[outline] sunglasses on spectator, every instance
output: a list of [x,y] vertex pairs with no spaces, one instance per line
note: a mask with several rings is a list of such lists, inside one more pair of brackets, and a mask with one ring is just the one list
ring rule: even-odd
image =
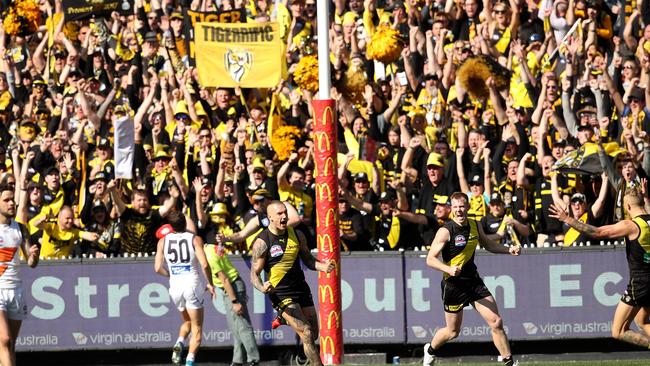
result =
[[189,116],[183,115],[178,115],[180,116],[176,116],[175,119],[181,121],[187,121],[189,120]]
[[637,98],[635,97],[631,97],[627,100],[629,100],[629,103],[638,103],[641,101]]
[[505,14],[506,12],[506,10],[494,10],[494,13],[497,14]]
[[580,114],[580,118],[593,118],[597,115],[594,113],[589,113],[585,112]]
[[624,65],[623,68],[626,69],[634,69],[634,65],[630,65],[628,64],[629,65]]

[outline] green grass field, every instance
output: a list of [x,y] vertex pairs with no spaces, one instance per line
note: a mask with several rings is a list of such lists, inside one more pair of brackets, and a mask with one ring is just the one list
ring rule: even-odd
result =
[[[572,361],[568,360],[562,361],[519,361],[519,366],[526,366],[530,365],[539,366],[567,366],[565,365],[574,366],[645,366],[650,365],[650,357],[649,359],[639,360],[605,360],[583,361]],[[500,362],[462,362],[447,360],[438,360],[435,365],[452,365],[475,366],[497,366],[504,365]],[[403,365],[421,365],[421,363],[406,363],[402,362]],[[366,366],[386,366],[384,365],[363,365]]]
[[[519,362],[520,366],[528,365],[547,366],[563,366],[567,365],[574,366],[642,366],[650,365],[650,358],[645,360],[621,360],[599,361],[559,361],[541,362],[529,361]],[[462,366],[493,366],[504,365],[500,362],[480,363],[467,363],[463,362]],[[437,365],[447,365],[460,364],[462,363],[450,362],[446,362],[441,362],[435,364]]]

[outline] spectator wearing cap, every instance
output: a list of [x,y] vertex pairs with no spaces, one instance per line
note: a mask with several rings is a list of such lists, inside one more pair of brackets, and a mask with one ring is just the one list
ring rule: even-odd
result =
[[404,192],[400,189],[389,188],[380,195],[378,204],[373,207],[373,214],[375,222],[373,232],[371,236],[371,243],[377,250],[386,250],[409,249],[423,244],[422,239],[417,230],[415,225],[402,217],[402,213],[408,211],[408,206]]
[[433,212],[434,201],[439,200],[447,200],[456,189],[451,179],[446,179],[444,174],[445,162],[441,154],[433,152],[428,155],[426,162],[426,177],[422,178],[423,184],[422,189],[419,194],[416,213],[425,214]]
[[79,239],[87,240],[92,242],[97,241],[99,237],[97,233],[80,230],[74,226],[74,215],[72,209],[68,206],[62,206],[58,213],[49,209],[44,209],[41,214],[32,220],[34,226],[43,231],[40,255],[41,258],[56,258],[67,257],[72,254],[76,244]]
[[185,35],[183,31],[183,14],[177,11],[173,11],[169,17],[169,22],[173,41],[173,45],[176,49],[180,57],[184,59],[188,56],[188,52],[186,48],[186,44]]
[[253,191],[260,188],[263,188],[270,192],[274,199],[279,197],[278,194],[278,189],[277,180],[276,180],[269,176],[267,168],[262,157],[255,157],[252,164],[247,166],[247,167],[239,172],[240,176],[238,180],[240,192],[244,192],[246,186],[249,191]]
[[60,171],[55,165],[50,167],[41,172],[41,180],[45,189],[43,195],[44,205],[49,206],[51,210],[57,212],[67,201],[71,201],[72,197],[66,197],[63,189],[61,183]]
[[[210,211],[206,211],[205,209],[197,207],[198,221],[200,224],[199,232],[202,238],[204,237],[207,243],[216,243],[218,233],[222,237],[230,237],[236,232],[240,230],[235,224],[226,204],[222,202],[216,202]],[[233,253],[237,250],[244,250],[243,246],[239,243],[235,244],[228,241],[222,242],[226,245],[225,252]]]
[[25,193],[27,194],[27,203],[26,207],[27,211],[26,214],[27,220],[31,220],[41,212],[43,201],[43,193],[44,189],[38,182],[30,181],[27,185]]
[[160,145],[154,150],[153,163],[150,174],[153,191],[153,195],[158,195],[162,190],[166,188],[166,181],[171,178],[171,171],[170,162],[172,159],[172,155],[167,150],[167,146]]
[[362,215],[356,209],[352,208],[346,197],[341,195],[338,202],[338,213],[339,233],[341,241],[341,250],[346,251],[371,251],[375,249],[369,245],[368,229],[364,224]]
[[[560,196],[557,186],[557,175],[552,175],[552,182],[553,200],[555,206],[564,210],[569,206],[571,213],[575,219],[583,223],[591,225],[598,225],[602,216],[605,213],[606,201],[609,192],[607,176],[604,172],[601,177],[599,186],[593,187],[598,189],[598,196],[592,205],[588,205],[586,195],[579,192],[574,193],[571,197],[568,206],[565,200]],[[574,243],[587,245],[592,239],[576,230],[564,224],[564,235],[563,246],[570,246]]]
[[[502,222],[506,214],[506,209],[505,204],[501,195],[499,192],[493,192],[490,196],[488,207],[489,209],[486,215],[480,219],[480,223],[483,228],[484,233],[488,235],[496,235],[500,228],[501,228]],[[492,236],[493,240],[496,238]]]
[[101,171],[95,174],[93,179],[89,181],[88,188],[88,193],[85,202],[80,202],[82,207],[80,216],[83,222],[90,222],[93,206],[101,202],[110,211],[112,208],[112,204],[107,186],[111,178],[106,172]]
[[[353,197],[356,199],[347,198],[353,208],[359,211],[363,218],[363,226],[369,230],[374,225],[371,213],[372,208],[378,201],[379,195],[371,187],[367,173],[360,171],[352,176],[352,189],[350,190],[343,189],[341,192],[347,196]],[[350,161],[352,155],[348,155],[346,162]],[[362,202],[368,203],[368,205],[362,205],[357,203]],[[379,188],[378,184],[374,184],[373,188]]]
[[119,223],[111,218],[108,207],[101,201],[95,201],[91,203],[90,216],[82,221],[86,224],[84,228],[85,231],[98,234],[98,239],[94,241],[83,240],[81,244],[74,249],[75,256],[78,257],[84,254],[93,256],[97,258],[104,258],[112,256],[117,256],[120,252],[120,240],[121,236]]
[[[647,133],[650,133],[650,110],[648,110],[646,100],[647,91],[637,86],[631,86],[623,97],[624,102],[627,96],[625,108],[622,114],[624,118],[622,121],[627,123],[629,129],[633,128],[632,126]],[[625,117],[627,117],[627,122],[625,121]]]
[[464,166],[462,161],[462,157],[464,153],[464,148],[458,147],[456,150],[457,172],[461,191],[467,194],[469,201],[468,217],[473,218],[478,222],[486,214],[491,190],[491,182],[489,177],[490,173],[489,165],[489,149],[484,148],[482,157],[477,155],[472,163],[478,165],[481,158],[483,158],[485,170],[485,175],[475,169],[470,172],[470,178],[466,179]]
[[107,138],[100,138],[98,142],[96,147],[95,152],[96,157],[87,163],[91,167],[91,171],[89,175],[89,179],[93,180],[96,174],[102,172],[106,173],[108,177],[112,179],[114,175],[115,165],[112,155],[113,151],[111,143]]
[[32,85],[31,94],[28,101],[25,105],[25,109],[23,114],[27,116],[32,116],[36,110],[48,109],[47,105],[52,105],[52,99],[49,94],[47,83],[40,77],[38,76],[33,80]]

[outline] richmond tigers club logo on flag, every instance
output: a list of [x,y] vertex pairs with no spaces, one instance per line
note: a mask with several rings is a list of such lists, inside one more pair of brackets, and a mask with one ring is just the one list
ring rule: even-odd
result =
[[196,47],[195,52],[197,66],[201,83],[206,86],[213,87],[243,87],[247,88],[274,87],[286,74],[283,46],[279,33],[278,23],[196,23],[194,31]]
[[229,73],[231,77],[236,83],[240,83],[244,77],[248,74],[253,64],[253,57],[252,53],[247,50],[243,49],[227,49],[227,50],[224,56],[224,66]]

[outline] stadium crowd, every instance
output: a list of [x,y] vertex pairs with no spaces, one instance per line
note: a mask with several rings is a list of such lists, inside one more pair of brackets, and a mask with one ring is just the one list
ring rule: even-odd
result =
[[[482,0],[333,0],[329,34],[316,34],[316,0],[230,0],[218,1],[134,0],[131,12],[66,21],[62,1],[37,0],[36,26],[29,30],[10,24],[22,20],[6,16],[10,8],[32,0],[3,1],[4,18],[0,39],[0,182],[16,185],[19,221],[27,223],[34,242],[41,242],[41,258],[89,255],[98,257],[156,251],[156,232],[170,211],[182,210],[207,244],[223,238],[232,252],[248,250],[269,201],[277,199],[291,203],[290,218],[313,246],[315,233],[313,112],[310,103],[316,91],[295,82],[299,63],[315,52],[317,37],[329,37],[333,98],[338,106],[339,216],[342,251],[399,250],[427,247],[450,212],[450,195],[459,190],[470,196],[470,216],[480,220],[485,232],[506,243],[567,245],[591,240],[548,215],[550,204],[570,207],[573,216],[591,224],[612,223],[626,216],[619,200],[627,187],[645,185],[650,167],[650,6],[647,0]],[[278,21],[285,46],[289,77],[270,90],[202,87],[197,69],[191,66],[183,24],[187,9],[207,12],[245,8],[248,22]],[[126,116],[134,120],[134,179],[115,179],[114,123]]]

